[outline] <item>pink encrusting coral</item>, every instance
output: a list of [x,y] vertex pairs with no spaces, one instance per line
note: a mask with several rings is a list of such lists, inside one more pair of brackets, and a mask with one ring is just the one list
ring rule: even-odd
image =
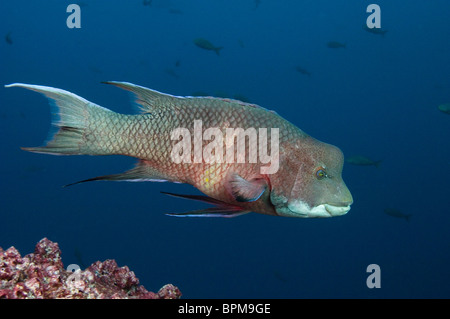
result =
[[97,261],[83,271],[79,270],[73,272],[65,269],[61,259],[61,251],[58,245],[44,237],[36,246],[34,252],[22,257],[14,246],[4,251],[0,246],[0,299],[13,299],[36,298],[44,299],[63,298],[98,299],[116,299],[121,298],[134,299],[177,299],[181,297],[181,293],[179,289],[171,284],[164,285],[158,293],[150,292],[143,287],[133,272],[126,266],[120,268],[114,260],[107,260],[103,262]]

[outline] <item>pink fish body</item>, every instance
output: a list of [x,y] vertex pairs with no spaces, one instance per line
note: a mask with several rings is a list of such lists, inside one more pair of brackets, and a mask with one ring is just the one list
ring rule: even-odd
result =
[[353,199],[341,176],[343,164],[343,153],[336,147],[314,139],[274,112],[255,105],[235,100],[209,97],[181,97],[165,94],[126,82],[105,82],[132,92],[141,110],[140,114],[129,115],[117,113],[88,101],[70,92],[50,87],[17,83],[5,86],[26,88],[43,94],[56,105],[58,118],[52,122],[58,129],[53,138],[43,146],[23,149],[33,152],[60,155],[124,155],[139,158],[137,165],[124,173],[94,177],[80,182],[101,180],[124,181],[166,181],[191,184],[206,195],[171,195],[211,203],[213,207],[188,213],[168,214],[173,216],[220,217],[232,217],[251,212],[290,217],[328,217],[346,214],[350,209]]

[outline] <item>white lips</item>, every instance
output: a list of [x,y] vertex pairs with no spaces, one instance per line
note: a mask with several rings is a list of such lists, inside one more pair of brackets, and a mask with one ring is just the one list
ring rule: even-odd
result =
[[289,202],[288,206],[277,210],[277,214],[284,216],[310,218],[320,218],[340,216],[346,214],[350,210],[351,206],[336,206],[328,204],[323,204],[313,207],[311,207],[304,202],[300,200]]
[[345,214],[349,211],[351,207],[349,206],[336,206],[325,204],[324,206],[327,212],[332,216],[340,216]]

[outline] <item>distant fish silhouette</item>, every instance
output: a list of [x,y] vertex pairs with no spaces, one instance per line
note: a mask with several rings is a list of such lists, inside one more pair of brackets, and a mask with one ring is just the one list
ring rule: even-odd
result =
[[179,9],[175,8],[169,8],[169,13],[172,14],[183,14],[183,11]]
[[299,66],[298,66],[294,69],[296,69],[296,71],[304,75],[306,75],[310,77],[311,77],[311,73],[307,70]]
[[13,43],[12,37],[11,36],[12,32],[11,31],[9,32],[5,35],[5,40],[8,44],[12,45]]
[[219,57],[220,54],[220,50],[224,47],[218,47],[214,46],[211,42],[203,38],[198,38],[193,40],[194,44],[200,48],[204,49],[205,50],[210,50],[215,52]]
[[143,0],[143,5],[146,6],[151,6],[152,2],[152,0]]
[[342,48],[346,48],[346,43],[342,43],[335,41],[331,41],[327,43],[327,47],[330,48],[335,48],[333,49]]
[[438,109],[442,112],[448,114],[450,114],[450,103],[444,103],[446,104],[442,104],[438,106]]
[[364,156],[358,155],[354,156],[351,156],[345,159],[345,163],[346,162],[353,165],[366,166],[372,166],[379,167],[380,163],[381,165],[382,160],[379,160],[375,161],[368,158]]
[[98,74],[102,74],[102,70],[99,68],[93,65],[89,65],[88,68],[91,72]]
[[373,34],[380,35],[381,35],[383,38],[388,31],[388,30],[383,29],[379,28],[370,28],[366,25],[364,25],[363,28],[366,31]]
[[288,283],[289,282],[289,278],[281,271],[277,270],[274,270],[272,271],[275,278],[280,281],[284,283]]
[[386,208],[385,210],[384,208],[384,213],[390,216],[398,218],[402,218],[406,220],[407,221],[409,221],[412,215],[413,214],[405,214],[398,210],[399,209],[391,208]]
[[178,79],[179,77],[179,75],[174,71],[176,70],[169,68],[167,68],[163,71],[166,71],[164,72],[171,76]]

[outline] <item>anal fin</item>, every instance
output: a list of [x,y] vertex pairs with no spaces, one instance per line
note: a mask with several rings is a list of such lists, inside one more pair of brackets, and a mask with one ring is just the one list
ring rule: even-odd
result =
[[118,181],[141,182],[147,181],[156,182],[165,182],[169,181],[174,182],[179,182],[171,178],[160,173],[154,169],[149,161],[144,160],[140,160],[135,167],[129,170],[122,173],[116,174],[105,175],[91,178],[68,184],[63,187],[70,186],[81,183],[93,181]]

